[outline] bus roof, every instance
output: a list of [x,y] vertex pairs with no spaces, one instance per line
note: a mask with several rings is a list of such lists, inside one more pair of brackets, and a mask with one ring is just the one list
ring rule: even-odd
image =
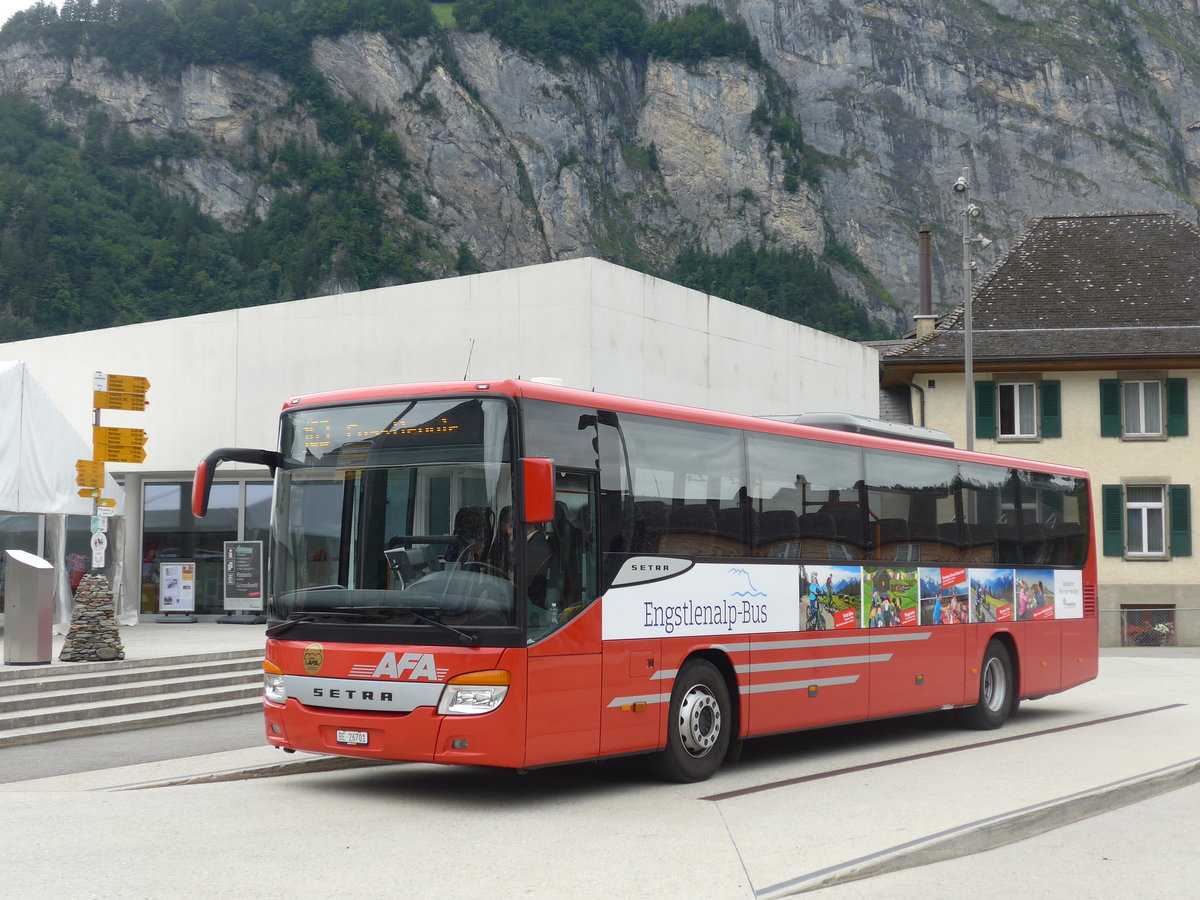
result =
[[937,442],[883,436],[878,432],[799,423],[805,416],[761,417],[712,410],[517,379],[409,383],[353,388],[292,397],[283,405],[283,413],[302,408],[442,395],[506,396],[541,400],[745,430],[791,436],[862,447],[894,450],[928,456],[1009,466],[1024,469],[1087,478],[1087,471],[1078,467],[1022,458],[959,449]]

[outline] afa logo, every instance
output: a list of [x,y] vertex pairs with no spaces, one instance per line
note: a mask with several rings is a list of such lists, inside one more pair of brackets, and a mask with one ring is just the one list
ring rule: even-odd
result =
[[307,674],[314,675],[318,673],[323,666],[324,658],[324,653],[322,645],[313,643],[307,646],[303,651],[302,662],[304,668]]
[[408,652],[401,654],[398,658],[396,653],[390,652],[383,655],[379,662],[373,667],[368,664],[364,664],[352,666],[349,673],[352,677],[367,677],[380,679],[442,681],[448,673],[448,668],[437,668],[434,654],[423,654]]

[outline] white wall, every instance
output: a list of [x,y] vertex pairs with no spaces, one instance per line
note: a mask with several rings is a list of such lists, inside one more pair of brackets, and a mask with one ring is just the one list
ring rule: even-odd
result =
[[220,446],[273,447],[280,408],[288,396],[372,384],[553,375],[569,386],[752,414],[779,414],[832,409],[874,416],[878,413],[877,353],[872,349],[595,259],[581,259],[490,273],[5,344],[0,344],[0,359],[20,359],[90,446],[93,371],[146,376],[151,382],[147,412],[103,411],[102,425],[143,428],[149,433],[146,462],[138,466],[109,465],[109,472],[190,472],[204,455]]

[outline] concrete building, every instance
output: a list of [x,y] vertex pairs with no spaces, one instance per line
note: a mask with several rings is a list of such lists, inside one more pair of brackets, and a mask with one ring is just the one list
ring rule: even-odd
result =
[[1143,643],[1200,643],[1200,563],[1192,548],[1193,485],[1200,484],[1194,395],[1200,390],[1200,231],[1169,213],[1119,214],[1039,218],[977,287],[972,300],[973,422],[967,423],[963,308],[938,319],[933,330],[882,351],[884,389],[901,393],[911,421],[945,431],[962,447],[970,426],[976,450],[1082,466],[1091,472],[1097,549],[1102,644]]
[[[274,447],[280,408],[293,395],[372,384],[510,377],[553,377],[570,386],[749,414],[781,414],[829,410],[878,415],[878,353],[870,348],[595,259],[580,259],[512,270],[222,312],[0,345],[0,360],[20,360],[69,422],[90,438],[93,373],[139,375],[150,380],[149,405],[143,412],[103,411],[102,425],[145,429],[147,458],[141,465],[108,464],[125,491],[124,539],[114,580],[119,613],[125,624],[160,611],[162,563],[195,562],[197,614],[223,613],[219,561],[223,540],[263,538],[268,522],[271,489],[264,470],[222,467],[208,517],[194,521],[188,505],[195,464],[217,446]],[[46,553],[45,524],[36,516],[0,513],[0,545]],[[67,530],[87,543],[86,516]],[[73,544],[56,565],[79,565]]]

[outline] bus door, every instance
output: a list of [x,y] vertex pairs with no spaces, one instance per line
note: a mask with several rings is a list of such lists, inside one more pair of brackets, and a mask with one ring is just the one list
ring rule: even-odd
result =
[[551,522],[527,527],[525,610],[529,634],[526,761],[529,766],[566,760],[594,758],[599,750],[601,694],[601,645],[600,618],[592,608],[598,592],[598,557],[595,473],[560,470],[556,471],[555,514]]
[[670,692],[672,682],[654,679],[661,669],[661,642],[657,640],[638,640],[634,641],[609,641],[604,644],[603,696],[605,703],[602,716],[600,753],[604,756],[655,748],[660,740],[663,714],[667,704],[656,701],[656,695]]

